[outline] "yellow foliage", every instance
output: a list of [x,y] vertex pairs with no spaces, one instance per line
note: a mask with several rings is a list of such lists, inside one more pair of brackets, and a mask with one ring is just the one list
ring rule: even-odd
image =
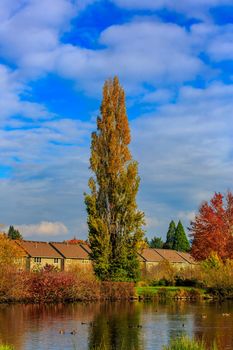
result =
[[0,234],[0,265],[1,269],[4,268],[10,268],[19,266],[21,262],[21,260],[24,255],[23,249],[19,247],[15,241],[8,238],[5,234],[1,233]]

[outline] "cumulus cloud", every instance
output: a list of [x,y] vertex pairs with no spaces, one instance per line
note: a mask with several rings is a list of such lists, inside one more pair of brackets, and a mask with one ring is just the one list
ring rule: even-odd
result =
[[[233,85],[211,84],[208,88],[199,89],[188,87],[181,88],[177,104],[166,104],[155,113],[141,117],[132,122],[132,147],[134,156],[139,162],[139,168],[141,177],[140,202],[142,207],[149,217],[157,216],[160,220],[156,229],[164,233],[171,218],[178,219],[183,211],[188,213],[198,210],[201,201],[209,199],[215,191],[226,191],[231,183],[233,168],[232,156],[233,152],[232,138],[233,128],[232,110],[233,106],[232,99]],[[189,223],[189,215],[183,215],[185,226]]]
[[47,237],[52,237],[64,235],[67,235],[68,231],[67,227],[61,222],[53,222],[43,221],[37,224],[33,224],[15,225],[15,228],[18,229],[23,236],[25,238],[38,236],[42,236],[46,238],[47,240]]
[[60,50],[59,54],[56,59],[56,69],[60,75],[70,78],[76,77],[78,83],[88,90],[95,90],[105,78],[116,74],[120,76],[128,90],[132,91],[138,88],[146,82],[155,85],[168,82],[182,82],[191,79],[204,69],[204,65],[200,59],[196,57],[195,50],[192,46],[192,39],[187,31],[175,24],[164,23],[147,20],[136,20],[130,23],[112,26],[103,31],[100,36],[99,41],[105,48],[98,50],[84,49],[69,45],[64,45]]
[[28,89],[17,77],[17,73],[8,68],[6,65],[0,64],[0,102],[1,118],[1,122],[8,118],[16,115],[20,115],[31,119],[36,118],[49,118],[51,115],[43,105],[23,99],[22,100],[20,96]]

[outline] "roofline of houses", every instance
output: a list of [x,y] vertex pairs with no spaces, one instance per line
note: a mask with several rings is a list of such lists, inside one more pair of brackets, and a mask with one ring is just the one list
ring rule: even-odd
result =
[[[64,253],[61,252],[58,247],[54,246],[60,244],[62,245],[73,246],[74,244],[67,242],[51,242],[41,241],[23,240],[21,241],[19,240],[14,241],[19,245],[22,250],[31,258],[38,257],[50,259],[52,258],[65,259],[90,260],[90,249],[88,252],[88,250],[83,243],[77,243],[78,246],[89,255],[88,256],[87,258],[78,256],[71,256],[67,257]],[[56,256],[49,255],[45,254],[45,255],[41,254],[35,255],[30,253],[30,249],[28,249],[21,244],[19,242],[44,244],[48,245],[56,252]],[[172,263],[183,264],[181,263],[186,263],[190,264],[195,263],[185,257],[185,256],[181,255],[182,252],[166,249],[163,251],[172,251],[173,254],[177,254],[181,260],[182,261],[174,261],[168,257],[167,258],[162,253],[161,255],[160,249],[152,248],[145,248],[147,249],[151,249],[152,250],[160,256],[162,260],[161,261],[168,261]],[[138,255],[142,260],[143,263],[150,263],[148,262],[156,263],[161,262],[158,260],[151,260],[146,257],[143,253],[143,250],[138,253]],[[57,255],[58,253],[59,257]]]

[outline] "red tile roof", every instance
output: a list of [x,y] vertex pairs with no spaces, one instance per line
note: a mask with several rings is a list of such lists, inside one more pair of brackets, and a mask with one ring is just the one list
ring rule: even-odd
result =
[[88,253],[89,255],[91,253],[91,249],[89,245],[87,244],[81,243],[80,246],[85,249]]
[[196,264],[196,262],[192,256],[190,256],[192,255],[186,252],[177,252],[178,254],[188,262],[191,264]]
[[64,258],[68,258],[85,259],[90,259],[89,256],[88,252],[80,245],[78,244],[72,244],[61,242],[50,242],[51,246],[53,246]]
[[62,256],[47,242],[27,241],[21,240],[16,242],[19,244],[29,256],[34,257],[53,258],[62,258]]
[[154,249],[158,254],[166,260],[167,260],[171,263],[187,263],[187,261],[180,255],[179,255],[177,251],[168,249]]
[[150,248],[144,248],[140,253],[140,254],[145,261],[150,262],[159,262],[164,260],[162,256],[155,251],[154,249]]

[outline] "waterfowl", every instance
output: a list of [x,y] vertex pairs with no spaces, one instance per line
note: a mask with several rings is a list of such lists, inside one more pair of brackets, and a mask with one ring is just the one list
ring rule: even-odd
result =
[[59,332],[59,334],[65,334],[65,330],[64,329],[60,329]]
[[230,315],[230,313],[222,313],[222,316],[227,317],[231,316]]
[[205,319],[207,318],[207,315],[206,314],[202,314],[202,318]]
[[74,335],[78,333],[77,332],[75,329],[71,331],[70,334]]

